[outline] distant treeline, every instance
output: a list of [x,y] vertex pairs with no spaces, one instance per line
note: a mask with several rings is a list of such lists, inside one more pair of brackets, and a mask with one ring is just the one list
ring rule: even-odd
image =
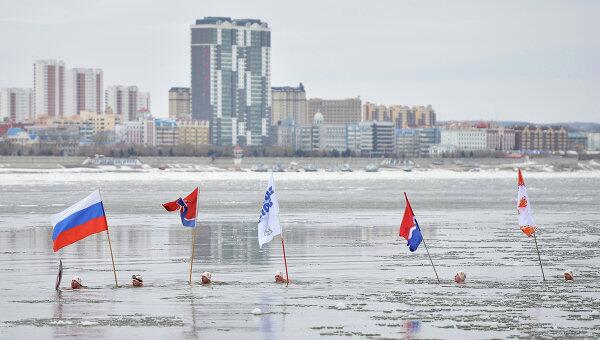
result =
[[[224,147],[208,145],[184,145],[168,147],[161,147],[123,144],[105,145],[67,145],[45,144],[21,145],[3,142],[0,145],[0,155],[25,156],[77,156],[92,157],[97,154],[115,157],[146,157],[151,156],[192,157],[233,157],[233,147],[229,146]],[[257,146],[245,146],[243,150],[244,157],[357,157],[356,153],[347,150],[342,152],[335,150],[327,152],[323,151],[313,151],[309,152],[282,147],[274,146],[265,147]]]

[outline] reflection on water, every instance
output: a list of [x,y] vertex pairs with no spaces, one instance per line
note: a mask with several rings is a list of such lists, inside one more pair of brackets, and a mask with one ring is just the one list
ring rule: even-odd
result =
[[[546,337],[565,334],[575,337],[600,337],[600,237],[599,194],[595,178],[528,180],[536,219],[540,226],[539,242],[548,282],[541,284],[534,244],[516,227],[514,178],[392,180],[365,174],[364,178],[321,180],[288,180],[285,173],[277,176],[291,283],[288,287],[273,283],[273,272],[284,271],[280,241],[276,240],[259,249],[256,232],[256,221],[264,183],[241,178],[204,180],[200,182],[201,218],[195,242],[194,286],[187,283],[192,230],[179,225],[178,216],[164,212],[160,204],[180,195],[198,183],[158,179],[150,184],[136,180],[113,180],[108,173],[102,181],[45,182],[26,175],[22,183],[5,186],[0,178],[0,198],[0,303],[0,338],[32,336],[47,338],[80,337],[146,337],[155,338],[242,337],[272,339],[284,338],[299,339],[324,335],[370,338],[435,338]],[[96,185],[103,189],[120,284],[130,285],[131,274],[143,274],[145,287],[136,289],[128,287],[114,289],[109,250],[105,234],[95,235],[53,254],[49,215],[81,198]],[[412,254],[397,234],[404,206],[402,191],[407,191],[443,284],[438,286],[423,248]],[[64,261],[64,289],[72,276],[79,275],[90,289],[53,291],[58,258]],[[467,271],[467,283],[459,287],[452,282],[455,271]],[[213,272],[214,285],[198,285],[201,271]],[[575,282],[565,283],[560,277],[566,268],[575,270]],[[262,315],[250,314],[257,307],[263,311]]]

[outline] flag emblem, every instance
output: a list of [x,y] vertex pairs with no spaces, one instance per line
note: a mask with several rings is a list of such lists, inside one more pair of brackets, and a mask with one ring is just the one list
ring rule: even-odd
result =
[[420,228],[412,210],[410,203],[406,197],[406,205],[404,215],[400,227],[399,235],[407,240],[407,246],[409,246],[409,250],[412,252],[416,251],[422,240],[423,239]]
[[532,211],[522,173],[520,169],[518,171],[518,183],[517,206],[518,216],[520,229],[521,229],[523,233],[530,237],[536,232],[537,228],[534,221]]
[[273,176],[272,173],[265,193],[259,216],[258,225],[258,237],[259,245],[262,249],[262,245],[271,241],[273,237],[282,233],[282,231],[279,220],[279,210],[278,197],[275,188]]
[[98,189],[90,195],[63,211],[52,216],[51,221],[53,228],[52,238],[53,242],[53,250],[55,252],[64,247],[87,237],[93,234],[108,230],[108,226],[101,196]]
[[179,210],[180,212],[181,221],[182,225],[188,227],[192,227],[192,228],[196,226],[197,208],[197,201],[198,193],[199,189],[197,187],[194,191],[184,198],[181,197],[174,201],[169,202],[162,204],[164,208],[168,211],[174,211]]
[[519,202],[518,207],[520,209],[526,208],[527,206],[527,199],[526,197],[522,197]]

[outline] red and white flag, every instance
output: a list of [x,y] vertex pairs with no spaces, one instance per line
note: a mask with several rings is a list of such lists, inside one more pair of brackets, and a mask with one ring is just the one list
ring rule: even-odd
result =
[[537,228],[533,218],[532,209],[523,178],[521,170],[519,168],[518,173],[518,185],[517,206],[519,222],[519,225],[521,229],[527,236],[531,237],[536,232]]

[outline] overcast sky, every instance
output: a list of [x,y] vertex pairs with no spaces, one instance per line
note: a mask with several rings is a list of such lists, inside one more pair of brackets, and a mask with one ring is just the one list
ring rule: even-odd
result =
[[539,122],[582,121],[600,122],[600,1],[358,1],[304,0],[300,1],[206,0],[186,1],[110,0],[96,1],[0,0],[0,87],[33,87],[32,63],[38,59],[63,59],[69,68],[84,67],[103,68],[106,85],[135,85],[152,95],[152,112],[159,116],[167,116],[168,89],[173,86],[189,86],[190,72],[189,26],[198,18],[206,16],[228,16],[236,18],[257,18],[267,22],[272,29],[272,86],[305,84],[308,97],[341,98],[360,95],[363,100],[384,104],[433,105],[440,120],[463,119],[524,120]]

